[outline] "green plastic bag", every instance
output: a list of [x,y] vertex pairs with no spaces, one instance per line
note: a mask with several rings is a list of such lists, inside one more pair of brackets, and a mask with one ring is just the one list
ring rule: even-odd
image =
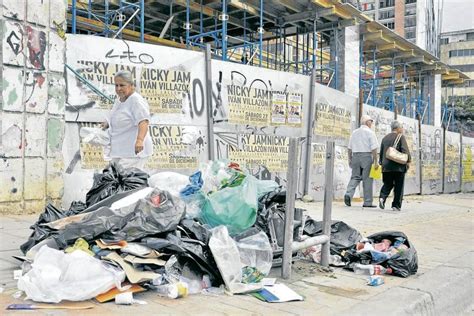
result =
[[200,214],[200,218],[204,223],[214,227],[221,225],[225,225],[228,229],[230,234],[237,234],[249,228],[255,223],[257,214],[258,202],[258,198],[263,195],[276,189],[278,185],[276,182],[268,180],[259,180],[248,174],[239,186],[227,187],[210,194],[206,197],[204,205]]

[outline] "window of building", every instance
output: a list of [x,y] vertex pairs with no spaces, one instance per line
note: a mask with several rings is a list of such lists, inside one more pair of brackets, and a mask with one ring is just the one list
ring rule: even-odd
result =
[[379,12],[379,20],[387,19],[392,18],[395,16],[394,10],[390,10],[386,11],[383,11]]
[[441,41],[441,45],[444,45],[449,44],[449,38],[442,38]]
[[362,4],[362,11],[367,11],[374,10],[375,8],[375,7],[374,3],[366,3]]
[[386,22],[388,23],[383,23],[383,25],[390,29],[394,29],[395,25],[395,23],[393,22]]
[[466,40],[469,41],[474,41],[474,32],[469,32],[471,33],[467,33],[466,36]]
[[416,17],[412,16],[413,17],[406,17],[405,20],[405,27],[411,27],[416,26]]
[[474,80],[466,80],[465,83],[465,87],[474,87]]
[[416,31],[414,30],[405,30],[405,38],[408,39],[415,39],[416,33]]
[[379,3],[379,7],[382,8],[395,6],[394,5],[395,0],[381,0]]
[[416,7],[407,7],[405,11],[405,15],[407,16],[416,15]]
[[405,4],[417,3],[416,2],[418,1],[414,0],[405,0]]
[[452,66],[455,68],[463,72],[474,72],[474,64],[470,64],[468,65],[462,65]]
[[449,57],[463,57],[474,56],[474,49],[460,49],[458,50],[451,50],[449,53]]

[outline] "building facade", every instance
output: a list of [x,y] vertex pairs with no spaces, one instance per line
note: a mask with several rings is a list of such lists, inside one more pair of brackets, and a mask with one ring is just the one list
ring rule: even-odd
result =
[[440,0],[360,0],[358,4],[360,10],[374,20],[379,22],[388,28],[436,56],[439,56],[438,43],[440,24],[439,16],[441,11]]
[[446,99],[453,95],[456,96],[463,97],[474,96],[474,29],[469,29],[441,34],[441,50],[440,59],[445,63],[463,72],[471,78],[465,81],[463,85],[455,86],[450,89],[443,89],[443,97]]

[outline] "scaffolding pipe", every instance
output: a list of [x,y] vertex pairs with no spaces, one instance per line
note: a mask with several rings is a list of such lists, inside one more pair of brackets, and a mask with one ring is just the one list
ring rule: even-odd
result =
[[[259,39],[259,65],[261,68],[262,64],[262,50],[263,42],[262,44],[263,38],[263,0],[260,0],[260,20]],[[225,3],[225,0],[224,1]]]
[[189,48],[189,34],[190,36],[189,29],[190,25],[189,21],[190,15],[190,0],[186,0],[186,23],[185,27],[186,31],[186,48]]
[[76,16],[77,12],[76,1],[78,0],[72,0],[72,32],[74,34],[76,34]]
[[140,10],[141,9],[137,9],[130,17],[126,22],[116,33],[113,37],[114,40],[118,35],[120,35],[123,30],[129,23],[138,13]]
[[222,60],[227,60],[227,18],[228,20],[227,13],[227,0],[222,0],[222,10],[223,14],[222,19]]

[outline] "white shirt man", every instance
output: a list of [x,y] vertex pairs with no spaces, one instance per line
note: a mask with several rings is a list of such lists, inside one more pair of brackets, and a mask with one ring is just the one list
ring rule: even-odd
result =
[[372,191],[373,187],[373,180],[369,176],[370,170],[373,163],[375,164],[375,168],[378,168],[377,156],[378,142],[377,138],[371,127],[373,123],[373,119],[367,115],[363,115],[361,118],[361,126],[353,132],[349,141],[348,150],[349,164],[352,169],[352,174],[344,197],[344,201],[347,206],[351,206],[351,201],[357,187],[361,181],[363,182],[364,200],[363,207],[376,207],[372,204],[373,200],[373,195]]

